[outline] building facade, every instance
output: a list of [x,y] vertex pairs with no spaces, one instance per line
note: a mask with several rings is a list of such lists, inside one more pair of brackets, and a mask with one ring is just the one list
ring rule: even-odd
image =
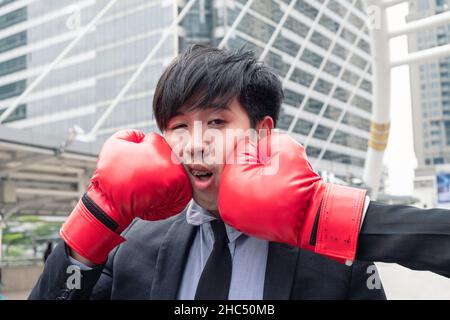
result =
[[[414,148],[418,163],[415,173],[415,179],[414,186],[416,195],[421,197],[428,195],[422,201],[429,206],[437,206],[437,173],[443,170],[447,172],[450,164],[450,56],[423,63],[410,65],[410,84],[412,96],[414,139]],[[411,34],[408,38],[409,53],[450,43],[450,21],[449,24]],[[415,0],[410,2],[408,21],[412,21],[441,13],[450,10],[450,0]]]
[[[287,131],[307,146],[307,152],[316,169],[332,172],[341,179],[361,178],[367,150],[372,106],[370,47],[365,13],[360,0],[255,0],[245,13],[227,42],[229,48],[246,48],[253,51],[279,74],[285,89],[285,99],[279,121],[279,128]],[[88,132],[111,103],[146,56],[173,22],[188,0],[119,0],[99,22],[7,119],[8,126],[64,137],[74,124]],[[106,4],[108,0],[2,0],[0,4],[0,110],[6,108],[23,91]],[[120,128],[129,127],[150,131],[157,130],[151,112],[152,96],[157,80],[170,60],[192,43],[202,43],[217,46],[227,34],[245,7],[247,0],[197,0],[185,18],[171,33],[155,56],[99,130],[97,138],[101,140]]]

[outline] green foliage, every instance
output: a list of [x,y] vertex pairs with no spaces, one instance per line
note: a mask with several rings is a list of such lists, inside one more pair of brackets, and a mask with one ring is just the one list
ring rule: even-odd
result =
[[3,235],[4,257],[29,257],[31,252],[35,253],[37,248],[42,244],[47,242],[48,240],[52,240],[58,238],[58,232],[61,226],[61,222],[54,222],[46,221],[40,217],[31,215],[29,216],[17,216],[8,221],[6,228],[3,231]]

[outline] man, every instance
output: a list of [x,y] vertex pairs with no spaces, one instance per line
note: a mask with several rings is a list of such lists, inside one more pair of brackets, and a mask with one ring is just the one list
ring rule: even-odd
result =
[[[175,60],[162,75],[154,95],[153,112],[164,137],[132,130],[119,131],[104,144],[88,189],[59,232],[64,241],[58,245],[48,259],[43,273],[30,295],[30,299],[386,299],[382,286],[370,286],[370,280],[376,270],[371,262],[352,261],[363,214],[369,205],[364,191],[345,187],[325,185],[311,169],[301,146],[274,131],[283,95],[280,81],[273,72],[256,61],[250,52],[235,52],[194,45]],[[336,228],[331,214],[328,229],[352,234],[353,238],[335,246],[318,234],[328,234],[322,222],[315,226],[315,214],[326,209],[352,218],[339,222],[344,227]],[[79,286],[70,283],[72,266],[82,269]],[[351,229],[344,225],[353,220]]]

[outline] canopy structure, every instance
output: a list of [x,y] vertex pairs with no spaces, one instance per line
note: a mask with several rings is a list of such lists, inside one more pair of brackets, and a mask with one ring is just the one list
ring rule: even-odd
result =
[[40,135],[27,131],[0,126],[0,212],[3,222],[7,221],[10,217],[16,214],[21,215],[67,216],[84,190],[95,166],[97,154],[100,148],[99,144],[71,141],[72,137],[65,138],[49,137]]

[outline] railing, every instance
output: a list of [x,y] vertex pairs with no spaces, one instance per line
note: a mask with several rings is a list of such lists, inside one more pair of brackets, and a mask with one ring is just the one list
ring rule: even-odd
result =
[[34,266],[43,265],[43,261],[42,258],[7,258],[9,259],[4,259],[0,261],[0,268],[23,267],[28,266]]

